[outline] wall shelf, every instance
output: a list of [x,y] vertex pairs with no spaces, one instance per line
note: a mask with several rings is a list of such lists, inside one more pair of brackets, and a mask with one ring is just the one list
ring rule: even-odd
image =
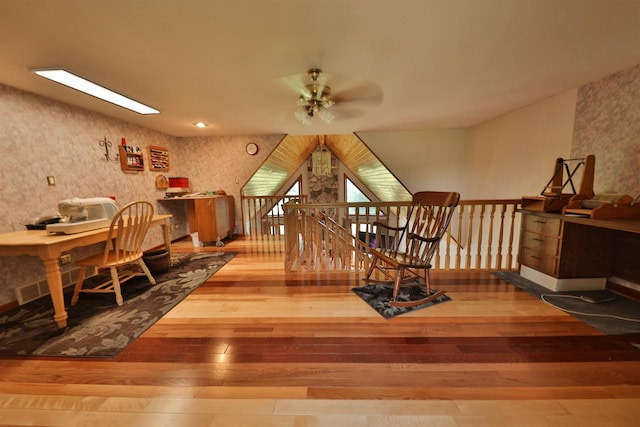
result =
[[149,162],[149,171],[169,171],[170,169],[169,153],[167,149],[163,147],[155,146],[148,146]]
[[120,145],[119,148],[119,155],[121,167],[122,171],[144,171],[144,160],[142,152],[139,147],[125,146]]

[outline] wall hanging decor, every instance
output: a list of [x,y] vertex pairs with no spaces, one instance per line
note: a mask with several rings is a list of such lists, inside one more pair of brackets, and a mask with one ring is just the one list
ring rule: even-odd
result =
[[167,149],[163,147],[153,146],[148,146],[149,162],[149,171],[169,171],[170,169],[169,153]]
[[105,157],[106,161],[114,161],[114,162],[118,161],[118,153],[116,153],[114,158],[111,158],[111,155],[108,149],[112,147],[112,142],[108,140],[107,140],[105,136],[102,140],[99,140],[99,145],[105,149]]

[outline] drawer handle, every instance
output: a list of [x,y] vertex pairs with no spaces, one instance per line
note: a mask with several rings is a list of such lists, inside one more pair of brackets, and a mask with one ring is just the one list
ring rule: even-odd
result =
[[542,242],[546,241],[544,239],[536,238],[532,238],[533,241]]
[[536,260],[541,260],[542,258],[532,255],[530,257]]
[[548,222],[546,221],[538,220],[534,220],[533,222],[541,224],[545,224]]

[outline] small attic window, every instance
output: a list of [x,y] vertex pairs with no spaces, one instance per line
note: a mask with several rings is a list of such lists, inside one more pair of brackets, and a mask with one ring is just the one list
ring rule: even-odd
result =
[[[347,177],[345,177],[345,198],[347,203],[366,203],[371,202],[371,199],[366,196],[360,189],[356,184]],[[358,209],[358,214],[362,215],[366,215],[366,209],[367,208],[363,207]],[[376,211],[376,207],[369,207],[369,215],[375,215]],[[349,215],[356,215],[356,208],[352,206],[349,210]]]

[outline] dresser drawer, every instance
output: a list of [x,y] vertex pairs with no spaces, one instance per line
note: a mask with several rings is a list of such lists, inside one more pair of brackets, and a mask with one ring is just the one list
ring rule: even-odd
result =
[[560,239],[557,237],[536,233],[524,230],[522,234],[521,239],[521,247],[527,249],[534,251],[542,255],[547,255],[554,256],[559,255],[559,247]]
[[550,255],[544,255],[537,251],[527,248],[521,248],[519,255],[519,262],[524,265],[551,276],[557,276],[557,267],[558,257]]
[[536,233],[537,233],[555,236],[559,236],[561,229],[561,220],[557,218],[549,218],[541,216],[526,214],[528,215],[523,215],[523,220],[522,229]]

